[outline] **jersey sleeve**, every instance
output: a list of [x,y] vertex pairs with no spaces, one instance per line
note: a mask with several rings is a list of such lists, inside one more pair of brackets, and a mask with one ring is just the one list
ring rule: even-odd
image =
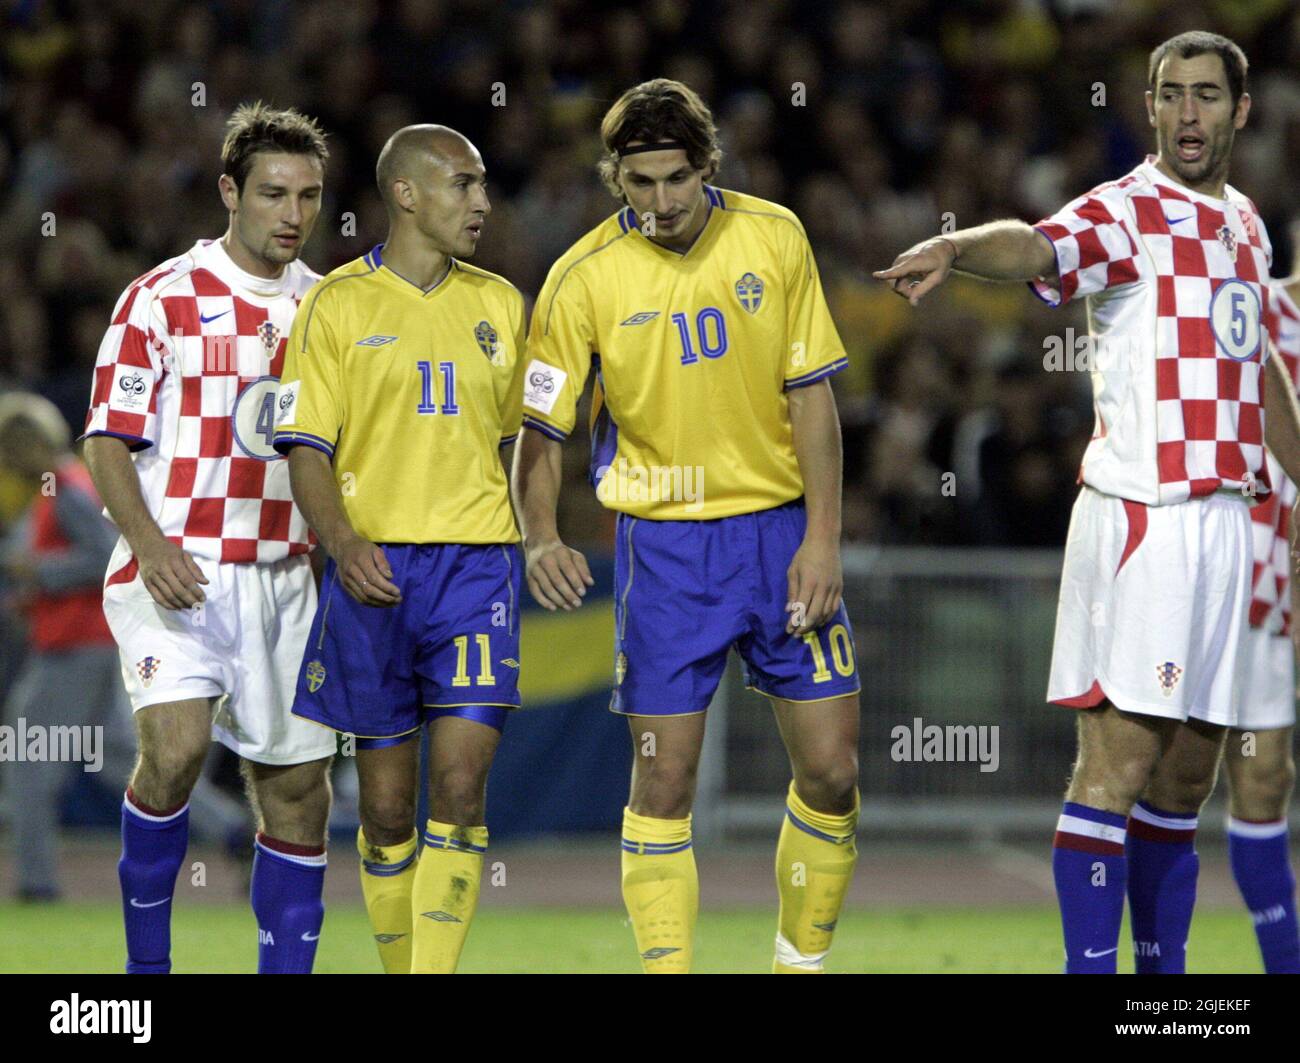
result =
[[847,367],[847,355],[827,305],[812,249],[802,229],[795,226],[796,237],[785,245],[783,268],[787,286],[788,340],[784,370],[784,389],[788,390],[813,384]]
[[82,438],[98,435],[110,435],[123,439],[133,451],[154,446],[158,436],[158,394],[166,370],[163,359],[172,349],[165,315],[150,289],[138,284],[127,289],[119,299],[97,355],[94,372],[90,405]]
[[1039,222],[1033,227],[1051,242],[1056,256],[1058,282],[1040,277],[1028,282],[1032,291],[1050,306],[1060,306],[1075,298],[1081,298],[1135,282],[1139,279],[1136,243],[1119,212],[1119,203],[1098,194],[1090,193],[1076,199],[1051,216]]
[[513,310],[511,323],[513,362],[507,389],[500,405],[501,427],[500,446],[506,446],[515,440],[521,428],[524,381],[524,372],[527,361],[525,354],[527,341],[525,325],[525,314],[522,296],[516,294],[512,300]]
[[277,394],[273,448],[286,455],[294,446],[307,445],[322,451],[332,459],[342,426],[343,410],[340,364],[342,354],[337,341],[339,330],[333,316],[337,313],[337,299],[321,297],[329,287],[317,285],[299,307],[292,326]]
[[558,441],[564,440],[574,429],[577,402],[585,385],[595,347],[595,331],[585,292],[578,281],[556,267],[548,278],[534,311],[528,339],[522,385],[522,424]]

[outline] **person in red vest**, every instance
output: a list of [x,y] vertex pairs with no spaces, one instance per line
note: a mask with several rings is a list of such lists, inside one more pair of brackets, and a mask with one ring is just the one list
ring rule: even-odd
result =
[[115,644],[102,611],[102,581],[116,538],[85,468],[69,449],[70,429],[55,405],[35,394],[12,392],[0,396],[0,465],[35,489],[32,502],[9,535],[0,554],[0,581],[27,621],[29,652],[7,700],[4,722],[15,731],[14,762],[5,765],[16,854],[19,900],[52,900],[58,898],[57,835],[60,794],[74,770],[101,771],[115,735],[123,734],[128,718]]

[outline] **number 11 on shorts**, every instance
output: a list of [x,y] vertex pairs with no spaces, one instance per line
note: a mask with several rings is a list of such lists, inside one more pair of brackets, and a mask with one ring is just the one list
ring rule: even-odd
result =
[[[479,651],[479,672],[475,680],[478,685],[493,686],[496,682],[491,666],[490,636],[482,633],[474,635]],[[466,687],[471,685],[471,679],[468,670],[469,646],[469,636],[457,636],[453,639],[457,653],[457,670],[451,684],[455,687]]]

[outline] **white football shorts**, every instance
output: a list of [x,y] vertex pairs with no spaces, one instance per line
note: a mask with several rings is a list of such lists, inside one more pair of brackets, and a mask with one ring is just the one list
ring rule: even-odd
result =
[[[224,564],[201,558],[194,559],[209,581],[202,589],[207,600],[190,610],[172,610],[156,604],[136,572],[131,580],[105,585],[104,613],[119,647],[122,675],[134,711],[161,703],[195,699],[217,699],[212,726],[213,737],[243,758],[270,765],[292,765],[331,756],[337,747],[334,733],[290,714],[317,597],[309,557],[296,555],[274,563]],[[107,572],[116,573],[132,559],[125,541],[120,539]]]
[[1273,634],[1263,627],[1251,627],[1247,631],[1242,648],[1245,664],[1241,671],[1240,707],[1236,727],[1243,730],[1271,730],[1293,726],[1296,718],[1295,653],[1290,635]]
[[1252,585],[1252,532],[1248,507],[1242,495],[1225,492],[1165,506],[1146,506],[1083,487],[1074,507],[1066,545],[1047,701],[1078,708],[1094,707],[1106,699],[1123,711],[1183,720],[1190,717],[1225,726],[1239,726],[1241,672],[1247,665],[1244,643]]

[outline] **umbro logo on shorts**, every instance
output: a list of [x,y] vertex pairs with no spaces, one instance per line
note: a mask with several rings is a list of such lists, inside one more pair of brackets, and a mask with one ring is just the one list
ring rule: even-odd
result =
[[386,345],[395,341],[398,337],[394,335],[372,335],[356,343],[357,346],[378,347]]
[[660,311],[643,311],[635,314],[620,323],[620,326],[634,326],[644,324],[659,316]]

